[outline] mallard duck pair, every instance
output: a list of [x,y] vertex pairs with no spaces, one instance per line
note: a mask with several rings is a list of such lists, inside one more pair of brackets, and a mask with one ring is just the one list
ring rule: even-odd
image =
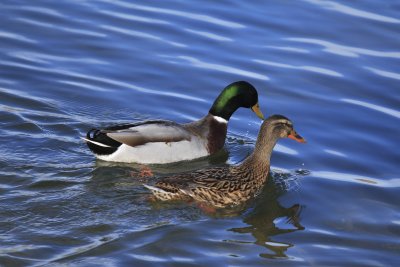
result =
[[[213,154],[223,147],[227,131],[227,123],[234,112],[240,107],[251,108],[259,118],[264,119],[258,104],[258,94],[255,88],[247,82],[241,81],[228,85],[217,98],[206,116],[199,120],[191,123],[181,125],[170,121],[149,121],[115,126],[102,129],[93,129],[88,132],[85,139],[89,147],[99,159],[110,161],[147,163],[166,163],[184,160],[188,160]],[[155,198],[163,201],[174,200],[193,200],[219,208],[238,205],[257,195],[267,179],[268,175],[272,150],[279,138],[287,137],[300,142],[306,141],[294,131],[292,121],[281,115],[274,115],[263,121],[255,147],[254,151],[241,165],[226,167],[218,167],[181,174],[161,179],[154,186],[144,185],[154,194]]]

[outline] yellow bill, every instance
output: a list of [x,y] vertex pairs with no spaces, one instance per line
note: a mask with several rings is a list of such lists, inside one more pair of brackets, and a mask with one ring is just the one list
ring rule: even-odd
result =
[[263,113],[261,112],[259,104],[258,103],[256,104],[255,105],[251,107],[251,109],[259,118],[263,120],[265,119]]

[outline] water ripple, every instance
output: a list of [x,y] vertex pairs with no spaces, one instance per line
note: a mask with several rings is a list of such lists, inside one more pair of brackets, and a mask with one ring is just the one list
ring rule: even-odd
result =
[[388,108],[365,102],[357,100],[349,99],[341,99],[341,101],[352,104],[361,106],[374,110],[378,111],[383,113],[400,119],[400,111],[395,110]]
[[398,19],[369,12],[351,7],[331,1],[311,0],[303,0],[305,1],[313,4],[318,5],[325,9],[337,11],[337,12],[353,16],[382,22],[391,23],[400,23]]
[[324,47],[324,51],[334,54],[342,56],[353,57],[358,57],[361,55],[365,55],[378,57],[389,58],[396,58],[396,59],[400,58],[400,52],[394,51],[389,52],[383,51],[378,51],[362,48],[347,46],[336,44],[335,43],[323,40],[307,38],[296,38],[290,37],[285,39],[290,41],[297,42],[315,44],[319,45]]
[[104,88],[97,86],[92,85],[88,83],[74,81],[64,80],[58,80],[60,83],[69,85],[78,87],[78,88],[91,90],[99,92],[109,92],[113,90],[105,88]]
[[54,55],[32,52],[28,52],[18,51],[16,52],[10,52],[9,54],[10,56],[14,56],[16,58],[22,59],[33,62],[45,64],[50,64],[50,62],[63,62],[84,63],[82,62],[93,64],[97,64],[106,65],[110,64],[108,62],[97,59],[91,58],[75,58],[59,56],[54,56]]
[[294,69],[304,70],[317,73],[323,74],[336,77],[342,77],[343,75],[335,71],[323,68],[312,66],[297,66],[286,64],[275,62],[270,61],[253,59],[253,61],[261,64],[266,65],[283,68]]
[[91,30],[87,30],[67,27],[59,25],[51,24],[53,23],[40,22],[36,20],[33,20],[25,18],[17,18],[16,20],[29,24],[31,27],[32,25],[46,28],[50,28],[59,31],[61,31],[78,34],[86,36],[97,37],[103,38],[107,36],[105,34],[96,32]]
[[373,186],[385,188],[396,188],[400,187],[400,178],[384,179],[386,180],[375,178],[369,177],[361,175],[352,174],[335,172],[325,171],[313,171],[311,175],[318,178],[322,178],[331,180],[347,182],[356,183]]
[[299,154],[296,150],[292,149],[280,144],[276,144],[275,148],[274,146],[274,151],[276,151],[287,154],[291,155],[295,155]]
[[228,66],[217,64],[205,62],[190,56],[178,56],[178,58],[190,63],[191,65],[195,67],[207,69],[214,70],[222,72],[234,74],[262,80],[269,80],[268,76],[263,75],[253,72],[236,68]]
[[99,12],[104,14],[109,15],[113,17],[119,18],[132,21],[148,23],[153,24],[170,24],[170,22],[163,20],[152,18],[139,16],[117,12],[105,10],[99,10]]
[[30,94],[23,91],[18,90],[9,88],[0,87],[0,95],[5,103],[5,99],[13,99],[13,103],[18,103],[18,107],[13,106],[12,109],[7,111],[13,112],[17,111],[17,108],[21,108],[25,109],[25,107],[33,106],[37,109],[45,111],[52,111],[57,110],[57,102],[51,99],[42,97],[36,97]]
[[156,262],[167,262],[169,261],[164,258],[159,257],[150,255],[146,255],[132,254],[131,256],[136,259],[138,259],[142,261],[151,263]]
[[72,71],[59,69],[55,68],[46,68],[19,63],[8,61],[0,61],[0,65],[15,67],[18,67],[23,69],[34,70],[43,72],[48,73],[58,74],[64,76],[68,76],[77,78],[81,78],[89,80],[94,81],[105,83],[111,85],[118,86],[131,89],[140,92],[157,95],[161,95],[173,97],[200,102],[208,102],[205,99],[184,94],[172,92],[149,89],[138,86],[133,85],[125,82],[94,76],[90,75],[85,75],[81,73]]
[[167,43],[174,46],[181,47],[186,47],[186,45],[184,44],[179,43],[165,40],[162,38],[158,36],[138,31],[124,29],[117,27],[106,25],[101,25],[100,27],[114,32],[123,34],[131,36],[145,38],[160,41]]
[[382,70],[375,68],[369,67],[365,67],[363,68],[367,69],[376,74],[383,77],[395,79],[400,80],[400,74],[398,73],[391,72]]
[[274,46],[270,45],[265,47],[270,48],[278,50],[288,51],[293,52],[302,53],[307,54],[305,53],[309,53],[311,52],[306,49],[303,49],[294,47],[286,46]]
[[234,41],[230,38],[224,37],[216,34],[204,31],[198,31],[190,29],[185,29],[185,31],[201,36],[205,37],[212,40],[221,41],[230,41],[228,42]]
[[15,40],[28,43],[37,43],[37,41],[26,37],[18,34],[12,33],[1,31],[0,32],[0,40],[4,38],[7,39]]
[[101,0],[118,6],[155,13],[172,15],[182,17],[193,20],[195,20],[212,24],[225,27],[232,28],[236,29],[245,28],[245,26],[239,23],[234,22],[220,19],[207,15],[200,14],[181,11],[170,9],[161,8],[135,4],[131,3],[127,3],[119,1],[105,0]]
[[97,239],[93,239],[89,244],[75,247],[68,250],[64,252],[61,252],[60,255],[56,255],[53,259],[49,259],[47,263],[53,263],[64,260],[68,258],[76,257],[78,255],[86,253],[99,247],[119,239],[121,237],[117,234],[113,234],[111,235],[102,237]]
[[[43,7],[33,6],[18,5],[18,10],[31,11],[36,13],[49,15],[60,18],[65,18],[65,15],[64,15],[57,11],[53,9]],[[13,8],[11,6],[7,8]]]
[[343,157],[347,157],[348,156],[343,153],[338,151],[327,149],[323,150],[327,153],[337,156]]

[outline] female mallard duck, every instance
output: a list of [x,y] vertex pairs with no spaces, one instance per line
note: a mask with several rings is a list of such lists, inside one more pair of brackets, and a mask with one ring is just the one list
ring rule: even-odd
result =
[[287,137],[303,143],[306,141],[293,129],[292,121],[281,115],[273,115],[263,122],[257,140],[253,153],[242,163],[236,166],[218,167],[186,173],[164,178],[158,181],[155,186],[143,185],[151,190],[156,199],[164,201],[171,200],[194,200],[218,208],[235,206],[243,203],[258,194],[267,180],[270,164],[270,159],[273,149],[279,138]]
[[156,120],[115,126],[102,129],[93,129],[89,131],[84,139],[92,152],[100,159],[107,161],[123,162],[150,163],[168,163],[185,160],[189,160],[210,155],[218,151],[224,146],[227,130],[227,123],[233,113],[240,107],[251,108],[260,119],[265,119],[259,108],[257,91],[250,83],[243,81],[239,81],[231,84],[224,88],[213,104],[208,114],[200,120],[182,125],[171,121]]

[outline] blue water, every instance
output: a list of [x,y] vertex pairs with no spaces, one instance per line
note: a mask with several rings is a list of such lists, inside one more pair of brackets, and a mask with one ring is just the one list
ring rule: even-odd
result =
[[[400,67],[400,3],[394,0],[382,1],[133,1],[5,1],[0,2],[0,227],[0,266],[266,266],[398,266],[400,251],[400,178],[399,173]],[[309,142],[305,145],[281,139],[272,156],[272,178],[262,195],[252,206],[238,214],[208,216],[195,206],[150,203],[142,182],[155,182],[159,176],[225,163],[236,164],[253,150],[260,122],[249,110],[241,109],[231,118],[226,148],[212,157],[191,162],[152,167],[157,177],[145,179],[135,176],[140,165],[97,162],[79,137],[92,127],[156,118],[187,122],[204,116],[223,87],[236,80],[248,80],[258,89],[261,107],[266,115],[283,114],[293,121],[297,130]]]

